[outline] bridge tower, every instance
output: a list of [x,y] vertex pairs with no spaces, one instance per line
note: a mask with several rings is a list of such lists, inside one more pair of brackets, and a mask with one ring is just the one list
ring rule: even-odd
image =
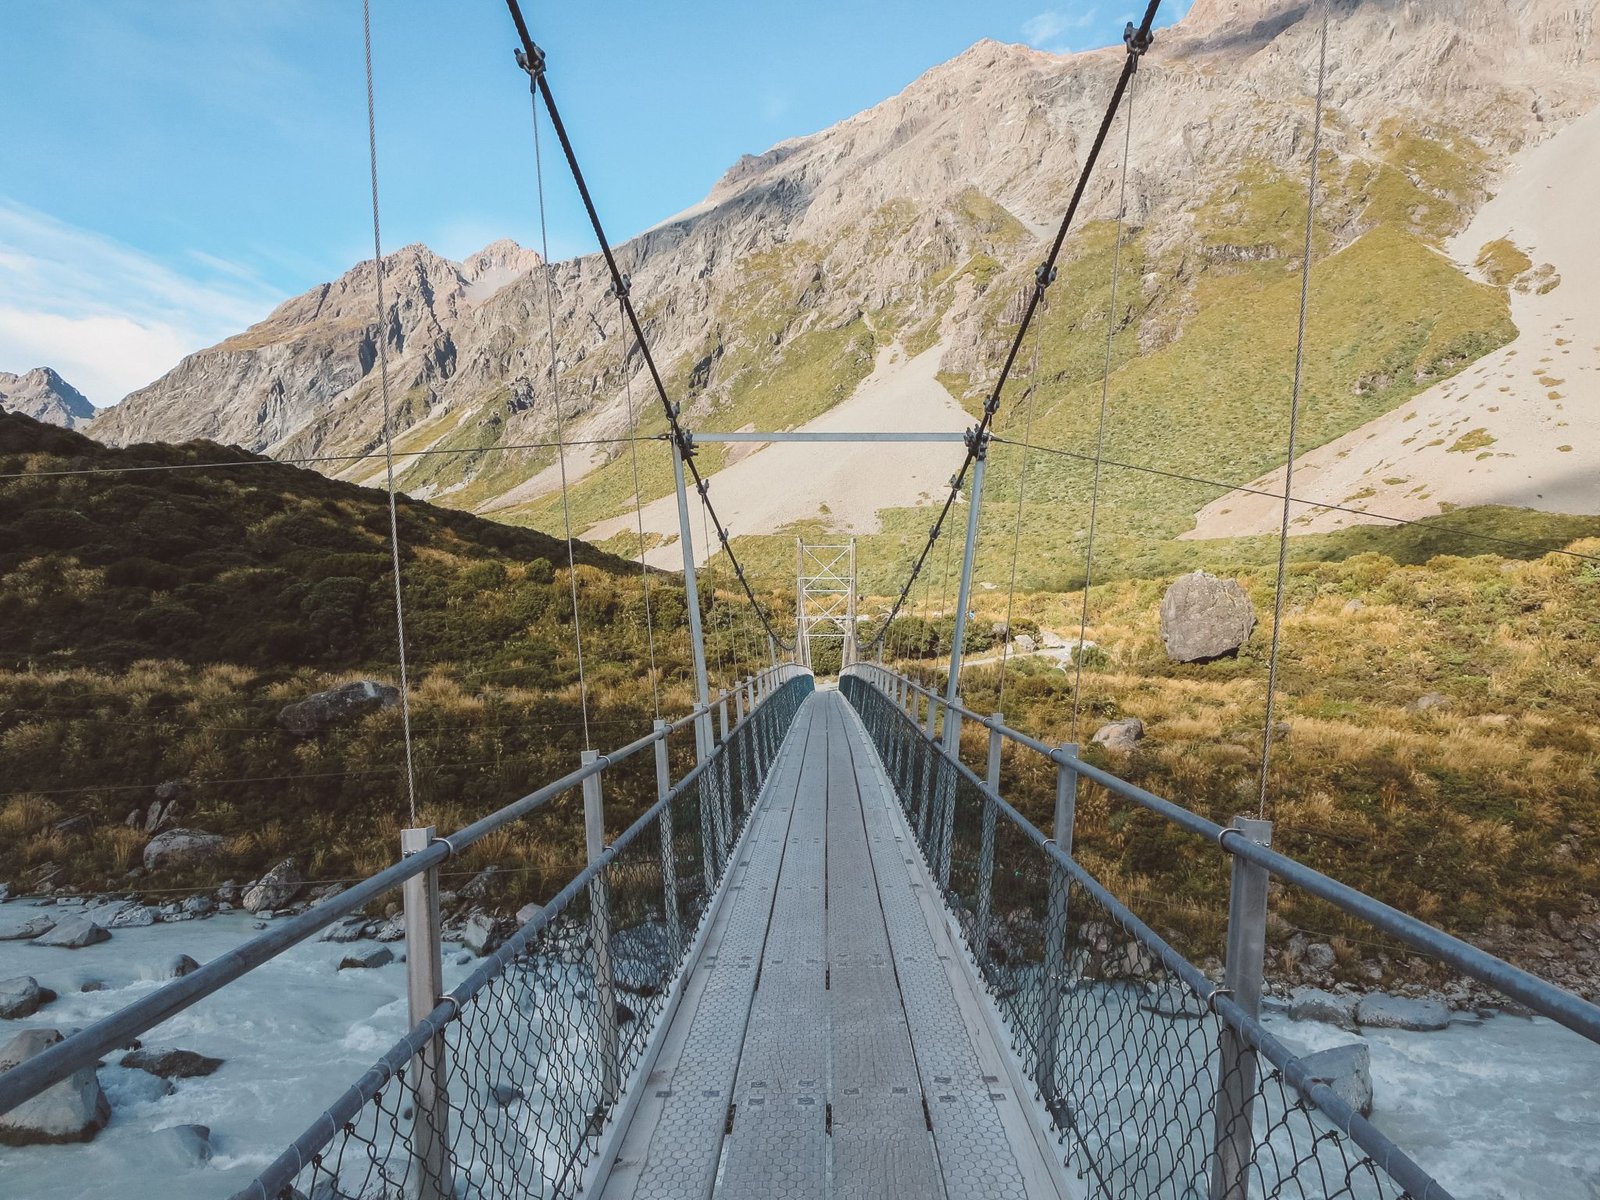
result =
[[809,668],[812,664],[814,639],[840,643],[840,668],[857,661],[857,589],[856,542],[853,537],[846,543],[809,543],[797,536],[797,597],[796,638],[797,662]]

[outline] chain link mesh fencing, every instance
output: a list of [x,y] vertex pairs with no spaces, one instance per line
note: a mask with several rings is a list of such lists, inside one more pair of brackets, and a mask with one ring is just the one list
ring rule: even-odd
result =
[[915,838],[1010,1034],[1013,1049],[1063,1146],[1064,1164],[1097,1196],[1133,1200],[1247,1200],[1284,1197],[1299,1200],[1443,1200],[1447,1193],[1325,1084],[1313,1079],[1281,1042],[964,766],[956,763],[895,699],[853,674],[840,687],[862,718],[893,783]]
[[780,745],[813,681],[805,674],[783,684],[730,733],[726,740],[473,972],[235,1200],[500,1200],[575,1196],[662,1016]]

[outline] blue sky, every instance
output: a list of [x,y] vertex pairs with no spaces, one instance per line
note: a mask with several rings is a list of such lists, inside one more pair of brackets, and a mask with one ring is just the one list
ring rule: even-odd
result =
[[[7,77],[0,105],[0,371],[50,364],[101,405],[158,376],[181,357],[261,319],[279,301],[339,274],[371,251],[360,0],[62,0],[6,4]],[[825,127],[883,99],[984,36],[1063,52],[1116,42],[1135,5],[1093,0],[963,0],[814,0],[807,4],[591,2],[523,5],[536,38],[549,54],[551,81],[611,235],[618,242],[699,200],[737,156]],[[503,235],[538,246],[528,81],[511,60],[515,36],[500,0],[373,0],[384,248],[419,240],[458,258]],[[592,249],[582,212],[546,140],[552,253],[560,257]]]

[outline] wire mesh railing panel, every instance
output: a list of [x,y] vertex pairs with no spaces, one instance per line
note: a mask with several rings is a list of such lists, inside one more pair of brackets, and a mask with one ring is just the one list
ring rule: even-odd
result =
[[[1380,1164],[1349,1132],[1362,1119],[1326,1087],[1314,1083],[1287,1049],[1111,894],[970,772],[946,755],[902,706],[864,679],[850,675],[840,685],[869,731],[921,850],[1011,1039],[1012,1049],[1063,1149],[1063,1165],[1097,1196],[1144,1200],[1397,1200],[1448,1195],[1397,1150]],[[1411,1192],[1396,1179],[1410,1175],[1427,1185]],[[1368,1143],[1390,1145],[1379,1134]]]
[[812,683],[802,675],[777,690],[700,765],[490,957],[241,1195],[304,1200],[505,1200],[575,1196],[632,1079],[640,1069],[774,755]]

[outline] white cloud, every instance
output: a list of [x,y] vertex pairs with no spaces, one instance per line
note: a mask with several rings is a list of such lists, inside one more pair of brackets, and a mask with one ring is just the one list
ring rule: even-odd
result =
[[283,297],[245,267],[198,251],[189,252],[193,270],[184,273],[139,250],[0,197],[0,370],[18,371],[48,364],[100,406],[112,403],[170,369],[184,356],[239,331],[265,316]]
[[1066,13],[1054,10],[1045,11],[1023,22],[1021,30],[1029,45],[1035,48],[1058,54],[1070,53],[1074,48],[1064,36],[1090,27],[1096,20],[1098,13],[1096,8],[1090,7],[1080,12]]

